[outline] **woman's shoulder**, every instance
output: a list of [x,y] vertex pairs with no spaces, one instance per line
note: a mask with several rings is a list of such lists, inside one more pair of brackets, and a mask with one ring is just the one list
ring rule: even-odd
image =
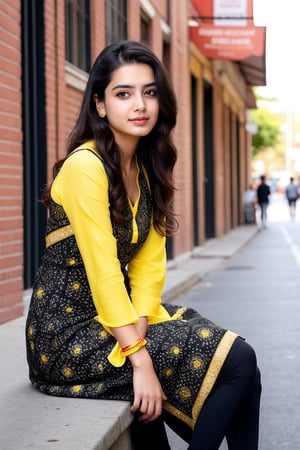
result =
[[95,165],[103,167],[103,161],[100,155],[97,151],[96,147],[95,142],[91,140],[92,141],[88,141],[76,148],[69,154],[64,163],[64,166],[71,166],[73,167],[77,165],[83,168],[87,165],[94,165],[97,157],[99,164]]
[[94,140],[89,140],[77,147],[69,154],[67,159],[76,155],[77,160],[78,159],[82,158],[83,159],[87,157],[88,156],[93,155],[97,157],[101,162],[103,160],[97,150],[96,145]]
[[104,165],[102,160],[96,149],[95,145],[92,140],[87,142],[74,149],[68,156],[64,162],[57,176],[54,181],[67,177],[71,177],[73,182],[87,176],[96,180],[100,178],[107,181],[107,177]]

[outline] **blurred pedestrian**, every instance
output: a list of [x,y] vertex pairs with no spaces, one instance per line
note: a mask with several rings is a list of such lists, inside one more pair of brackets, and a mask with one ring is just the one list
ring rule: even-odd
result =
[[266,183],[266,178],[263,174],[260,178],[260,183],[257,188],[257,201],[259,205],[260,209],[260,212],[261,226],[265,228],[266,227],[267,219],[267,210],[269,203],[269,198],[271,194],[270,186]]
[[296,204],[299,194],[299,185],[294,182],[294,178],[290,176],[290,183],[286,186],[285,190],[285,194],[287,199],[290,213],[291,220],[295,219],[296,213]]
[[256,222],[255,212],[256,198],[256,191],[251,183],[248,187],[248,189],[244,192],[243,197],[244,218],[246,224],[252,224]]

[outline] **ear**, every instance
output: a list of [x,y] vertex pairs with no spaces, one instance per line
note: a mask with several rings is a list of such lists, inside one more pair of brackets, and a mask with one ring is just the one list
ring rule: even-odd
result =
[[94,99],[97,111],[99,116],[101,117],[105,117],[106,113],[105,109],[104,102],[100,100],[99,99],[97,94],[95,94],[94,97]]

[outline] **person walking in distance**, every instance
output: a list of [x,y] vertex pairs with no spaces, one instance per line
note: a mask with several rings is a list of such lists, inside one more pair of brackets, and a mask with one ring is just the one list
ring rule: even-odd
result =
[[164,421],[189,444],[189,450],[216,450],[225,436],[230,450],[258,450],[258,441],[261,382],[254,349],[239,335],[210,321],[191,308],[161,303],[161,297],[166,275],[166,236],[174,234],[177,224],[172,207],[174,190],[173,169],[178,155],[172,139],[177,113],[176,98],[165,68],[149,47],[142,42],[124,41],[109,45],[99,54],[91,70],[77,121],[69,139],[66,156],[56,163],[53,180],[42,198],[49,211],[44,258],[35,278],[26,324],[27,358],[31,383],[41,392],[64,397],[121,400],[130,401],[132,416],[132,445],[135,450],[170,450]]
[[290,183],[286,186],[285,190],[285,194],[287,199],[290,213],[291,220],[295,220],[294,219],[296,215],[296,204],[298,197],[299,193],[299,189],[298,185],[294,182],[294,178],[290,176]]
[[247,223],[251,224],[256,223],[256,210],[255,212],[256,204],[256,191],[251,183],[250,185],[249,183],[248,189],[244,192],[243,197],[244,217],[246,225]]
[[260,183],[257,188],[257,204],[258,202],[260,208],[260,212],[261,226],[265,228],[266,227],[267,217],[267,210],[269,203],[269,198],[271,194],[270,188],[268,184],[266,182],[266,178],[263,174],[260,178]]

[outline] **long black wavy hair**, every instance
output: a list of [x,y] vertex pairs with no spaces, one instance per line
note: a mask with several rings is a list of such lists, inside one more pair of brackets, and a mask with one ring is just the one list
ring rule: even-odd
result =
[[[159,113],[157,123],[151,132],[140,139],[137,150],[137,157],[145,166],[149,179],[153,204],[153,221],[155,229],[162,235],[172,235],[177,228],[177,223],[172,207],[172,203],[175,189],[173,183],[172,172],[177,159],[177,153],[173,143],[171,134],[176,122],[177,107],[175,95],[166,70],[160,61],[146,44],[136,41],[122,41],[108,46],[99,54],[91,70],[77,121],[69,137],[66,157],[58,161],[53,167],[53,176],[55,177],[63,163],[71,152],[86,141],[91,139],[95,140],[97,150],[105,164],[110,182],[109,196],[111,217],[118,223],[124,222],[122,211],[127,198],[127,194],[122,180],[120,158],[120,150],[115,141],[114,136],[106,119],[100,118],[96,109],[95,96],[100,100],[104,100],[106,87],[111,81],[112,73],[122,65],[140,63],[149,65],[153,70],[157,87],[157,93],[159,105]],[[43,200],[45,204],[49,206],[51,185],[44,192]]]

